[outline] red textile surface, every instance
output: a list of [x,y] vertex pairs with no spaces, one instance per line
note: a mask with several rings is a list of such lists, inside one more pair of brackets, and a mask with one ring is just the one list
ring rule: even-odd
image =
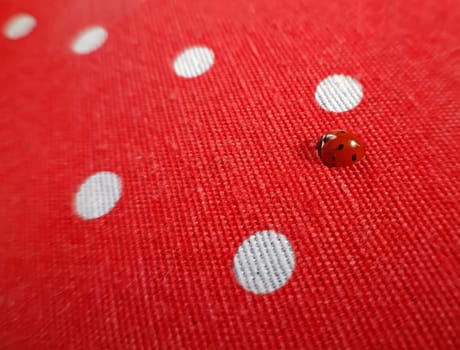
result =
[[[22,11],[37,18],[36,29],[18,41],[0,36],[0,348],[5,349],[49,349],[248,348],[260,349],[341,348],[458,348],[460,328],[459,231],[459,124],[460,3],[456,1],[168,1],[29,1],[3,0],[0,4],[0,24]],[[287,236],[295,255],[295,270],[285,285],[272,293],[258,295],[242,288],[235,278],[233,259],[240,244],[253,233],[270,229]],[[123,183],[121,198],[109,214],[87,221],[75,213],[74,196],[85,178],[99,171],[115,172]],[[362,136],[368,148],[367,159],[347,169],[324,168],[312,147],[323,132],[341,127]],[[327,112],[314,100],[317,83],[333,73],[353,76],[363,86],[363,98],[357,107],[342,113]],[[189,80],[179,77],[171,66],[178,53],[195,44],[212,48],[216,60],[207,73]],[[68,47],[77,32],[94,23],[105,27],[109,36],[102,47],[88,55],[77,55]]]

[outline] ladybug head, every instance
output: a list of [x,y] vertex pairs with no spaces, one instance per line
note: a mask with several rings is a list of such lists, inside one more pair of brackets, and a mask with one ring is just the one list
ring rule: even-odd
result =
[[327,142],[336,138],[337,138],[337,136],[333,134],[326,134],[322,136],[317,144],[317,148],[318,154],[321,158],[321,151],[324,146]]

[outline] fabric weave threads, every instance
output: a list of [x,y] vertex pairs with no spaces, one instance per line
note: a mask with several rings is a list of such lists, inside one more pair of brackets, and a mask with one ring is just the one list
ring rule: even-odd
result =
[[[27,13],[37,20],[35,28],[19,41],[0,35],[0,250],[0,349],[458,349],[460,298],[458,284],[459,179],[458,175],[460,88],[456,79],[459,41],[456,17],[460,4],[439,1],[384,3],[376,1],[201,1],[148,2],[133,0],[87,2],[68,0],[20,3],[8,0],[0,2],[0,22],[2,26],[17,13]],[[327,169],[318,160],[314,145],[325,131],[341,128],[362,136],[368,151],[365,160],[347,169]],[[349,105],[335,89],[326,89],[326,100],[347,109],[342,112],[322,108],[315,98],[319,83],[334,75],[350,77],[361,85]],[[76,34],[96,23],[109,34],[104,45],[84,56],[71,51]],[[211,50],[213,55],[192,55],[192,62],[212,64],[187,66],[186,72],[203,73],[186,79],[177,74],[173,65],[180,52],[197,46]],[[101,171],[112,174],[85,190],[81,207],[90,219],[78,214],[76,199],[83,183]],[[234,266],[244,242],[252,242],[239,272]]]

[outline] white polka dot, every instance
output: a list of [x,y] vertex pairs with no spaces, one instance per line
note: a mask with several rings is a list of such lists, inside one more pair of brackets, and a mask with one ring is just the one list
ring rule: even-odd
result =
[[248,238],[240,245],[234,258],[234,271],[237,281],[243,288],[256,294],[263,294],[272,292],[280,288],[287,283],[294,270],[295,264],[295,255],[291,245],[287,238],[283,235],[274,231],[261,231],[254,234]]
[[24,37],[31,33],[35,27],[37,22],[35,18],[28,14],[17,14],[9,19],[6,23],[3,30],[4,35],[8,38],[12,40],[16,40]]
[[121,179],[115,174],[111,172],[98,172],[86,179],[81,185],[75,197],[75,207],[76,213],[84,219],[93,219],[98,218],[110,212],[114,207],[120,198],[122,189]]
[[316,89],[315,96],[316,101],[324,110],[332,112],[343,112],[348,111],[356,107],[361,101],[363,97],[363,89],[361,84],[351,76],[342,75],[338,74],[339,75],[330,75],[319,83]]
[[200,46],[194,46],[196,47],[191,47],[181,52],[176,58],[173,66],[176,74],[181,77],[186,78],[193,78],[201,75],[208,71],[214,63],[214,52],[210,49],[206,47]]
[[108,33],[104,27],[98,26],[94,26],[86,29],[78,34],[71,44],[71,47],[74,53],[82,55],[88,54],[100,48],[104,44],[108,37]]

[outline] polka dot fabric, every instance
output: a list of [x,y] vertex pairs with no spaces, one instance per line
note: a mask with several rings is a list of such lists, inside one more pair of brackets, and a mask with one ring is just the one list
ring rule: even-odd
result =
[[[304,1],[109,1],[69,0],[33,1],[3,0],[0,4],[0,116],[0,178],[0,343],[2,349],[394,349],[458,349],[460,299],[458,270],[459,180],[457,131],[460,127],[458,2]],[[322,133],[341,128],[360,135],[366,144],[367,158],[350,168],[330,169],[321,164],[314,147]]]

